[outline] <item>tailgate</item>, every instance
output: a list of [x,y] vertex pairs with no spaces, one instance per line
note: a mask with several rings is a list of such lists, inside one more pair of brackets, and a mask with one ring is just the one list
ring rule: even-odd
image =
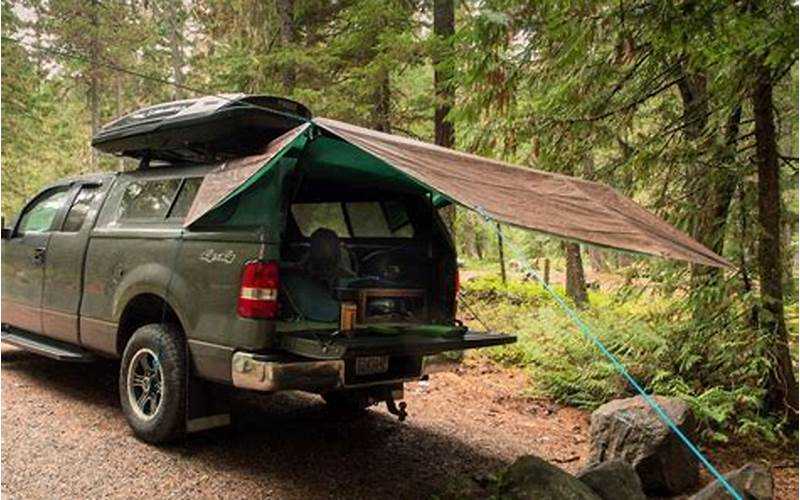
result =
[[367,356],[421,356],[435,354],[447,351],[472,349],[512,343],[516,341],[516,336],[494,333],[469,331],[462,335],[446,336],[432,336],[409,333],[400,335],[362,334],[352,337],[340,335],[322,334],[311,332],[301,332],[281,335],[280,346],[287,351],[302,356],[317,359],[343,359]]

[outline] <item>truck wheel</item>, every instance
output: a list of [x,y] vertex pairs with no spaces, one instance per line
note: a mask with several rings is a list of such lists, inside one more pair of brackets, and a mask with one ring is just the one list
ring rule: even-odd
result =
[[120,369],[119,386],[121,405],[127,421],[137,437],[149,443],[163,443],[180,437],[185,431],[186,403],[186,374],[187,367],[185,347],[182,332],[176,326],[167,324],[148,324],[136,330],[125,348]]
[[367,408],[373,404],[369,396],[365,391],[351,390],[344,390],[340,391],[334,391],[322,394],[324,400],[328,406],[334,413],[347,416],[355,416],[363,413]]

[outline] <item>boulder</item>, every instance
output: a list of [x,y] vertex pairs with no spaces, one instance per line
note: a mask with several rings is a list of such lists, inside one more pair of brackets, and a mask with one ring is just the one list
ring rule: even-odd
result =
[[445,485],[444,489],[434,497],[440,500],[477,500],[489,498],[491,495],[480,483],[472,478],[462,475],[458,475]]
[[[773,482],[770,470],[763,466],[750,463],[736,470],[725,475],[726,480],[746,499],[751,500],[771,500],[773,497]],[[725,488],[720,482],[715,480],[710,483],[697,493],[689,500],[728,500],[730,496]]]
[[646,500],[639,478],[633,467],[629,463],[618,460],[604,462],[584,470],[576,477],[591,488],[596,494],[604,500]]
[[586,485],[573,476],[557,467],[535,456],[528,455],[519,458],[503,472],[499,479],[498,489],[496,497],[505,499],[528,500],[539,500],[543,499],[558,500],[602,500]]
[[[588,466],[616,460],[622,460],[632,465],[640,479],[643,490],[648,496],[674,496],[690,490],[698,484],[699,470],[697,461],[677,436],[663,423],[655,412],[641,396],[611,401],[597,409],[591,416],[590,433],[591,447]],[[689,407],[684,403],[676,399],[654,396],[655,400],[666,412],[683,432],[692,440],[695,430],[695,422]]]

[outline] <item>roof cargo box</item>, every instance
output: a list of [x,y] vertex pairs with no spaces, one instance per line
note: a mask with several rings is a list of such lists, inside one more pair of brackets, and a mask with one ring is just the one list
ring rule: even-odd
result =
[[143,108],[117,119],[103,127],[92,139],[92,146],[103,152],[135,158],[173,162],[211,163],[248,155],[258,152],[271,140],[310,119],[312,114],[304,105],[287,99],[264,95],[223,94],[165,103]]

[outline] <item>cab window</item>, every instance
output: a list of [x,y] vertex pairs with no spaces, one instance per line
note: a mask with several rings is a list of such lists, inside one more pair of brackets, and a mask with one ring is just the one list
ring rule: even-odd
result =
[[76,232],[80,231],[93,204],[99,190],[96,186],[83,186],[74,201],[68,212],[62,228],[62,232]]
[[28,207],[22,216],[18,228],[18,234],[47,232],[52,230],[56,217],[66,202],[68,194],[68,186],[51,189],[42,195]]

